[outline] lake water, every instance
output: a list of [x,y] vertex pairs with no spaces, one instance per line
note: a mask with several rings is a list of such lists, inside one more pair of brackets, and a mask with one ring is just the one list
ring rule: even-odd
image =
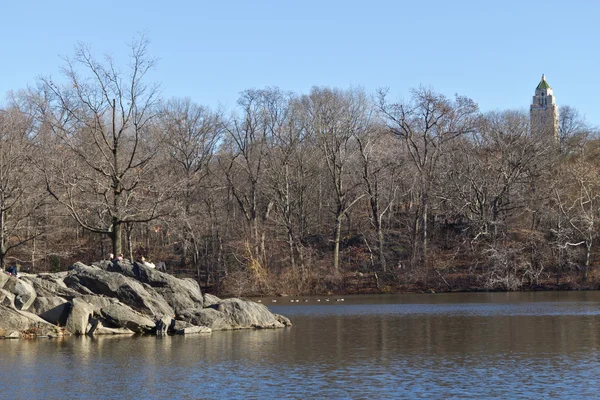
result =
[[298,304],[281,297],[276,303],[262,299],[272,310],[290,317],[295,326],[282,330],[215,332],[209,335],[181,337],[116,337],[21,340],[0,340],[0,398],[14,399],[65,398],[298,398],[598,398],[600,379],[600,292],[540,292],[532,293],[423,294],[345,297],[345,302],[303,297]]

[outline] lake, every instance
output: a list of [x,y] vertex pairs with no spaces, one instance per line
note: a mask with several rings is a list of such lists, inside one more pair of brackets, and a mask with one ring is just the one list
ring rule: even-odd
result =
[[577,292],[417,294],[398,295],[348,296],[337,302],[335,297],[300,297],[299,303],[290,303],[287,298],[261,299],[273,311],[288,316],[295,326],[281,330],[214,332],[210,335],[162,337],[112,337],[21,340],[0,340],[0,399],[61,398],[333,398],[597,398],[600,381],[600,291]]

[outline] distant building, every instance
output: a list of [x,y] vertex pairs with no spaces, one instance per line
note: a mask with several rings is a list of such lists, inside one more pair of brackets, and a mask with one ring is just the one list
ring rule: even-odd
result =
[[530,122],[532,135],[539,136],[550,139],[557,144],[559,143],[559,130],[558,109],[552,89],[546,80],[545,75],[542,75],[541,81],[536,88],[532,103],[530,107]]

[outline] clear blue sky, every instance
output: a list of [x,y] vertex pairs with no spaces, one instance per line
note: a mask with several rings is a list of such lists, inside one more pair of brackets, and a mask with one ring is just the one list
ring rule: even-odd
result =
[[600,126],[600,82],[596,81],[600,65],[600,1],[528,1],[524,0],[484,1],[319,0],[175,1],[130,0],[112,1],[5,1],[0,10],[0,95],[35,84],[37,75],[50,75],[59,82],[60,56],[71,56],[78,41],[89,44],[96,55],[112,54],[120,65],[126,66],[127,44],[142,31],[151,39],[150,54],[160,60],[151,78],[161,84],[163,97],[188,97],[200,104],[215,107],[220,103],[230,109],[234,107],[240,90],[276,86],[299,93],[307,93],[314,85],[346,88],[357,85],[369,91],[388,86],[394,98],[408,97],[409,89],[423,84],[449,96],[458,93],[473,98],[483,111],[515,108],[527,110],[541,75],[545,73],[559,104],[573,106],[592,123]]

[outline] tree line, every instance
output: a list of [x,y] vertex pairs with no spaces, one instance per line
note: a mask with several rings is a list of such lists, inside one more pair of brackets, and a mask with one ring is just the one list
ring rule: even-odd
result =
[[147,76],[156,62],[148,55],[146,39],[141,38],[132,45],[128,66],[124,69],[110,58],[100,61],[83,45],[65,63],[61,82],[42,76],[34,87],[11,94],[0,110],[0,265],[17,260],[27,270],[59,271],[77,259],[90,261],[121,253],[131,260],[141,255],[166,262],[173,271],[195,275],[202,284],[223,294],[303,294],[341,291],[444,290],[514,290],[537,287],[592,287],[600,283],[596,265],[600,189],[597,130],[569,106],[561,107],[559,125],[560,143],[552,142],[546,132],[532,132],[528,113],[512,110],[481,113],[474,101],[464,96],[447,97],[425,86],[414,89],[407,100],[396,102],[384,89],[368,95],[364,90],[315,87],[306,95],[271,87],[241,92],[235,111],[213,110],[184,98],[164,100]]

